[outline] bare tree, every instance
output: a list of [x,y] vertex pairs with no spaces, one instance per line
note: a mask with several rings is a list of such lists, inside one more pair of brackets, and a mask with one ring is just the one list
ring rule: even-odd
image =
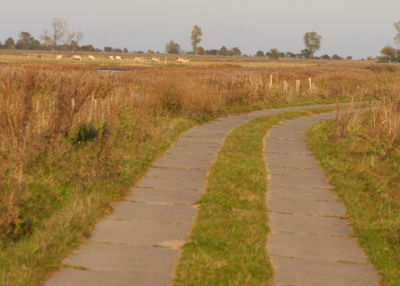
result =
[[40,37],[44,42],[47,45],[52,48],[53,52],[56,48],[58,43],[63,41],[67,33],[67,29],[68,23],[64,20],[59,18],[55,18],[52,23],[51,25],[52,27],[50,32],[46,29]]
[[74,51],[79,48],[79,44],[83,37],[83,33],[79,31],[80,32],[72,32],[67,35],[64,40],[64,44],[70,48]]
[[400,46],[400,21],[399,21],[395,23],[394,22],[394,26],[397,32],[396,36],[394,38],[395,43]]
[[195,25],[193,28],[191,37],[192,43],[193,51],[197,56],[197,47],[198,45],[201,41],[202,40],[201,38],[202,34],[203,36],[201,28],[199,26]]
[[51,31],[45,30],[41,36],[41,38],[47,46],[51,47],[54,52],[59,44],[62,43],[66,45],[74,50],[79,47],[79,42],[82,40],[83,36],[82,32],[68,32],[68,22],[65,20],[59,18],[55,18],[51,25]]
[[322,37],[315,32],[307,32],[304,36],[304,43],[306,47],[311,53],[311,58],[313,58],[314,53],[318,50],[319,50],[321,45]]

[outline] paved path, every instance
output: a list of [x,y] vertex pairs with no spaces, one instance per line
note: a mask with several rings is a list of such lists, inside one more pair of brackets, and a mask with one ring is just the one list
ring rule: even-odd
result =
[[193,204],[203,193],[205,189],[207,172],[216,157],[225,136],[234,128],[256,117],[274,115],[288,111],[307,109],[318,107],[334,106],[332,105],[322,105],[318,106],[296,107],[259,111],[237,116],[226,117],[192,129],[182,135],[176,143],[167,151],[165,155],[153,164],[146,175],[132,191],[131,195],[123,202],[116,206],[113,214],[98,224],[87,242],[63,262],[69,265],[46,282],[45,286],[68,286],[83,285],[87,286],[152,285],[167,285],[171,282],[176,264],[180,253],[180,247],[189,235],[197,209]]
[[268,198],[267,202],[270,213],[270,225],[272,232],[269,237],[268,252],[271,257],[275,273],[275,285],[312,286],[358,286],[378,285],[378,279],[374,270],[369,264],[363,252],[355,239],[351,237],[352,231],[347,222],[345,206],[335,195],[326,177],[321,170],[318,163],[307,147],[306,138],[306,131],[317,121],[333,117],[333,113],[286,121],[271,130],[266,140],[266,159],[270,176]]

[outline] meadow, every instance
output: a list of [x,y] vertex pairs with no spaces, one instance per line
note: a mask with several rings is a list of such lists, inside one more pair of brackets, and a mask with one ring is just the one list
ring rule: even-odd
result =
[[[172,57],[167,59],[167,64],[134,64],[133,55],[119,63],[108,61],[104,55],[101,60],[74,62],[69,57],[57,62],[53,54],[45,54],[40,61],[36,54],[0,54],[0,285],[36,285],[51,272],[59,268],[63,257],[82,241],[96,222],[111,210],[113,203],[120,201],[145,172],[147,167],[169,147],[180,134],[191,127],[225,115],[272,107],[393,98],[399,95],[400,87],[400,68],[392,65],[345,61],[258,61],[254,58],[235,59],[193,57],[189,64],[177,64]],[[100,72],[99,69],[121,69],[121,65],[125,72]]]

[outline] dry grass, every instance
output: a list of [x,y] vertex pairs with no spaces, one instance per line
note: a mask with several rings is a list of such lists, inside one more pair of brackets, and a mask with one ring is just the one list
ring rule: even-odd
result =
[[[145,170],[146,166],[167,147],[176,136],[191,126],[225,114],[276,106],[333,102],[337,99],[341,101],[392,96],[399,92],[400,72],[382,69],[377,72],[360,63],[327,64],[322,62],[249,63],[208,65],[204,62],[191,66],[170,65],[155,67],[140,67],[128,64],[129,72],[117,73],[103,73],[96,70],[100,67],[81,63],[49,64],[45,62],[25,63],[6,57],[8,63],[0,65],[0,245],[10,255],[12,246],[36,236],[47,226],[51,225],[51,218],[78,200],[88,200],[83,194],[93,195],[107,193],[94,208],[104,205],[103,210],[89,216],[99,218],[110,205],[109,201],[118,201]],[[53,261],[66,253],[54,251]],[[301,80],[301,90],[296,91],[295,80]],[[311,89],[308,79],[312,78]],[[7,261],[6,255],[0,261]],[[54,262],[49,267],[54,270]],[[86,227],[80,234],[87,232]]]

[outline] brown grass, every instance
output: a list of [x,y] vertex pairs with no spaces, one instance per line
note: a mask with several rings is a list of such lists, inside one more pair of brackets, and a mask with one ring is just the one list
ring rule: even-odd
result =
[[[113,156],[107,152],[107,147],[118,136],[126,140],[133,138],[141,145],[154,136],[155,128],[155,118],[170,117],[183,117],[202,122],[226,113],[278,105],[332,102],[336,99],[343,100],[392,96],[400,91],[399,85],[400,72],[379,69],[378,73],[361,64],[322,64],[318,63],[300,64],[290,62],[281,67],[245,67],[237,65],[179,66],[162,66],[157,68],[131,67],[129,72],[119,73],[99,73],[96,67],[86,65],[30,63],[0,64],[0,187],[2,191],[0,198],[0,227],[1,239],[17,239],[31,232],[26,230],[21,215],[20,205],[29,198],[32,177],[29,173],[32,162],[50,150],[60,155],[87,141],[94,140],[101,147],[98,155],[104,159],[95,166],[82,164],[82,168],[77,171],[77,179],[107,175],[107,159]],[[295,80],[302,80],[300,93],[295,91]],[[399,131],[389,127],[388,132],[394,134]],[[273,83],[269,85],[270,75],[274,76]],[[288,84],[287,90],[283,89],[285,80]],[[133,129],[123,128],[128,123]],[[311,89],[308,81],[312,77]]]

